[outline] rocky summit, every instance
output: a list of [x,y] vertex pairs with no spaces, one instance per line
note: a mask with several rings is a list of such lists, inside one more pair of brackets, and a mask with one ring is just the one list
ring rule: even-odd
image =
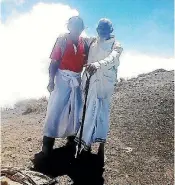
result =
[[[104,184],[109,185],[173,185],[174,181],[174,173],[173,169],[174,163],[174,80],[174,71],[167,71],[163,69],[158,70],[132,78],[127,80],[123,79],[119,80],[115,88],[115,92],[112,98],[111,114],[110,121],[110,130],[105,150],[106,158],[104,172],[103,171]],[[2,140],[1,151],[2,167],[10,167],[24,168],[28,169],[31,165],[30,158],[40,151],[42,142],[42,131],[47,105],[47,98],[42,98],[38,100],[28,100],[22,101],[16,104],[14,109],[3,109],[1,114],[2,128]],[[65,145],[65,140],[58,139],[56,143],[56,148]],[[63,182],[59,181],[59,184],[69,184],[62,175]],[[96,153],[96,145],[91,152]],[[91,169],[86,169],[87,173],[91,171]],[[83,184],[87,184],[85,178]]]

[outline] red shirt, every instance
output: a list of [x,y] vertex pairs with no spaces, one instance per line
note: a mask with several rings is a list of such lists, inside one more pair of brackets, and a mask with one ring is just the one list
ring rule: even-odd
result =
[[[59,69],[66,70],[68,70],[79,73],[80,72],[82,71],[83,67],[83,66],[86,62],[85,51],[84,44],[82,40],[82,38],[79,38],[78,44],[75,51],[74,49],[73,42],[71,40],[67,40],[66,43],[66,47],[64,53],[60,62]],[[59,45],[56,44],[54,47],[52,52],[50,58],[54,60],[60,60],[61,58],[61,50],[59,46]]]

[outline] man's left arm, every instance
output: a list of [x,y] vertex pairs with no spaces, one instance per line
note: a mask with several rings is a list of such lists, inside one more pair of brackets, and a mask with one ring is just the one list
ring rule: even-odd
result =
[[119,43],[115,41],[115,43],[113,45],[111,53],[105,58],[104,59],[97,62],[92,63],[88,64],[85,65],[86,69],[89,73],[89,74],[93,75],[98,69],[102,69],[102,70],[107,68],[108,69],[109,69],[114,66],[117,68],[119,65],[119,58],[123,50],[123,49],[120,43]]
[[110,68],[114,66],[118,67],[119,65],[119,58],[123,50],[123,49],[120,43],[116,42],[115,41],[113,48],[112,47],[112,52],[104,59],[99,61],[98,64],[99,62],[100,66],[101,69],[106,68],[110,69]]

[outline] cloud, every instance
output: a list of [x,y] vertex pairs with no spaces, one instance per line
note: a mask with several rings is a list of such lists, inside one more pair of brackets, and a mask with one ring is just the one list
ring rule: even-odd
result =
[[127,78],[135,77],[139,74],[151,72],[151,71],[162,68],[168,70],[173,70],[174,68],[174,62],[175,62],[174,58],[164,58],[160,56],[151,56],[140,53],[139,53],[132,51],[131,52],[127,51],[122,54],[120,61],[119,72],[118,77],[122,77]]
[[47,72],[49,63],[49,59],[50,53],[57,37],[61,33],[67,31],[66,27],[66,23],[69,18],[74,15],[78,15],[78,11],[67,6],[60,4],[49,4],[39,3],[34,6],[31,11],[24,14],[19,14],[15,17],[13,17],[4,23],[0,22],[0,37],[1,43],[0,45],[1,49],[0,62],[0,81],[1,85],[0,98],[0,104],[3,105],[9,103],[13,103],[20,99],[35,97],[39,97],[44,95],[48,95],[46,88],[48,81],[48,77]]
[[[0,95],[0,107],[8,104],[12,104],[21,99],[32,98],[38,98],[42,96],[47,96],[49,95],[46,89],[48,81],[48,68],[50,61],[49,59],[50,53],[57,37],[61,33],[67,31],[66,24],[68,18],[74,15],[78,15],[77,10],[73,9],[68,6],[60,4],[54,4],[38,3],[28,12],[24,14],[18,13],[11,17],[4,23],[0,22],[0,48],[1,52],[0,57],[0,82],[1,86]],[[158,68],[162,68],[169,69],[173,68],[173,58],[167,59],[159,57],[154,57],[132,52],[124,52],[121,58],[121,64],[118,77],[130,77],[144,72],[148,72]]]

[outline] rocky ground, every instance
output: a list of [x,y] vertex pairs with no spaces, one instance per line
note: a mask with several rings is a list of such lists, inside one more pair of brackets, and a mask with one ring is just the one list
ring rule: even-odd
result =
[[[107,185],[173,185],[174,179],[173,175],[174,157],[174,71],[168,71],[161,69],[149,73],[140,75],[138,77],[127,80],[121,79],[118,84],[114,93],[112,102],[110,123],[111,121],[110,131],[106,146],[106,155],[107,159],[105,165],[105,169],[103,176]],[[2,131],[1,140],[2,140],[1,151],[2,167],[12,166],[21,168],[28,167],[31,165],[29,158],[40,151],[42,140],[42,134],[43,124],[47,103],[47,99],[43,98],[39,100],[34,100],[24,101],[17,104],[14,109],[3,110],[1,116],[2,125],[1,126]],[[61,146],[66,142],[63,140],[57,140],[56,146]],[[96,148],[92,151],[96,153]]]

